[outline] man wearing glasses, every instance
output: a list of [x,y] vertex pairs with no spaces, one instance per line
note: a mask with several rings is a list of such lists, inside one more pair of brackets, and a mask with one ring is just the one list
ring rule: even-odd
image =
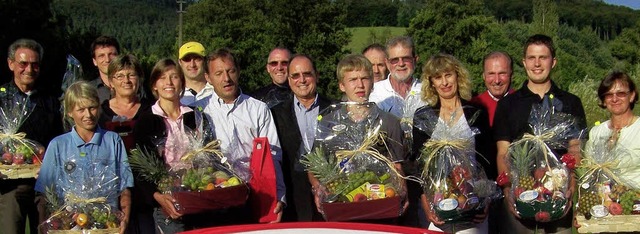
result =
[[270,75],[272,83],[255,91],[251,96],[266,103],[270,109],[279,103],[290,98],[291,96],[291,90],[287,82],[288,75],[287,68],[291,54],[289,50],[283,47],[275,47],[269,54],[266,66],[266,72]]
[[190,105],[195,102],[209,96],[213,93],[213,86],[206,81],[204,74],[204,64],[205,48],[201,43],[191,41],[193,42],[188,42],[181,46],[179,50],[179,63],[185,78],[185,91],[183,96],[181,99],[181,103],[185,105]]
[[405,102],[410,96],[420,97],[421,83],[419,79],[413,77],[418,56],[415,53],[413,41],[410,37],[405,36],[401,36],[389,40],[386,45],[388,58],[386,60],[386,65],[390,72],[389,79],[384,80],[375,83],[369,100],[376,103],[380,109],[387,111],[399,118],[403,117]]
[[[14,79],[0,87],[0,103],[29,101],[25,104],[33,106],[33,111],[22,124],[17,131],[26,133],[25,139],[34,140],[46,147],[55,136],[63,134],[59,100],[54,96],[36,88],[36,81],[39,75],[43,49],[41,45],[32,39],[19,39],[9,46],[7,60],[9,68],[13,73]],[[3,233],[25,233],[25,219],[29,216],[31,233],[37,233],[38,215],[34,201],[35,197],[34,187],[35,183],[35,178],[21,178],[19,179],[0,179],[0,224]]]

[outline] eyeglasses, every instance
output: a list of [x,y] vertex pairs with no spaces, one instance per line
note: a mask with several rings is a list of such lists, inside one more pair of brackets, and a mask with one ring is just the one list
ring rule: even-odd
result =
[[293,80],[297,80],[301,78],[307,79],[314,78],[314,73],[310,72],[302,72],[304,73],[299,73],[291,74],[290,77]]
[[604,98],[607,99],[612,99],[614,96],[618,98],[625,98],[629,96],[630,92],[631,91],[618,91],[620,92],[609,93],[609,92],[604,94]]
[[193,60],[197,61],[198,62],[203,60],[203,57],[196,55],[190,54],[185,56],[184,56],[181,60],[188,63],[192,61]]
[[288,66],[289,62],[287,61],[272,61],[267,63],[269,64],[268,65],[272,67],[275,67],[279,65],[280,64],[282,66]]
[[130,73],[126,74],[116,74],[113,78],[119,81],[123,81],[126,78],[133,80],[137,79],[138,77],[138,75],[134,73]]
[[390,58],[388,59],[389,63],[393,65],[398,64],[400,61],[401,60],[405,63],[413,63],[414,59],[414,57],[410,56],[404,56],[406,57],[402,57]]
[[35,69],[39,68],[39,62],[33,62],[21,61],[17,61],[13,60],[19,65],[17,66],[21,69],[25,69],[27,66],[31,65],[32,68]]

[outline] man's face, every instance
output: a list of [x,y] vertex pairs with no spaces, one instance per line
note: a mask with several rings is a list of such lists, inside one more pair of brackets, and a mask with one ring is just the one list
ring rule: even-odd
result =
[[232,103],[239,95],[239,89],[238,85],[239,71],[235,67],[234,63],[228,59],[224,58],[219,58],[209,62],[208,66],[210,73],[205,75],[214,88],[214,92],[226,103]]
[[281,85],[285,84],[287,81],[287,68],[288,62],[291,56],[287,50],[281,49],[277,49],[272,51],[269,55],[268,61],[266,67],[267,71],[269,74],[274,84]]
[[34,84],[39,75],[40,63],[40,58],[37,52],[27,48],[17,48],[14,59],[8,59],[8,65],[10,70],[13,71],[14,80],[17,85],[22,86],[33,87]]
[[501,56],[497,57],[494,57],[486,60],[484,64],[483,70],[483,77],[485,85],[487,89],[494,97],[499,98],[503,97],[507,93],[510,86],[512,71],[509,65],[507,58]]
[[369,74],[366,70],[356,70],[354,71],[345,72],[339,84],[339,87],[342,92],[344,92],[348,100],[354,102],[367,102],[370,94],[373,87],[373,83],[372,79]]
[[387,69],[385,62],[386,56],[384,52],[379,50],[372,49],[364,53],[363,55],[372,63],[373,73],[374,82],[375,82],[386,79]]
[[94,50],[94,54],[93,63],[96,67],[98,67],[99,72],[106,76],[108,71],[108,66],[112,60],[116,57],[117,57],[118,53],[117,49],[113,46],[99,46]]
[[204,70],[203,64],[205,59],[201,56],[196,54],[187,54],[181,59],[179,59],[179,63],[184,75],[187,80],[199,80],[203,78]]
[[534,83],[539,84],[543,83],[548,82],[550,78],[549,75],[552,69],[556,64],[556,59],[552,55],[550,49],[546,45],[542,44],[532,44],[527,47],[525,57],[523,60],[524,67],[526,71],[529,80]]
[[390,72],[390,77],[395,79],[398,81],[405,81],[411,78],[415,70],[415,63],[417,59],[412,55],[413,51],[409,48],[407,48],[400,44],[388,48],[388,56],[389,56],[386,60],[387,67]]
[[298,57],[293,60],[289,66],[289,77],[288,79],[289,85],[294,95],[300,99],[304,98],[306,99],[315,98],[316,94],[317,75],[310,60],[304,57]]

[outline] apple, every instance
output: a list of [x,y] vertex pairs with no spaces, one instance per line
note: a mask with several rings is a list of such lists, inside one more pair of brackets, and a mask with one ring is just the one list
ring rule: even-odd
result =
[[550,214],[548,212],[544,211],[541,211],[535,214],[535,220],[539,222],[546,222],[550,221]]
[[11,153],[7,152],[4,152],[2,156],[2,160],[3,164],[7,164],[8,165],[12,164],[13,160],[13,155]]
[[215,184],[218,185],[222,183],[223,183],[229,179],[227,179],[219,177],[218,176],[215,180]]
[[356,202],[360,202],[367,201],[367,198],[365,194],[360,193],[356,194],[353,198],[353,201]]
[[609,206],[609,212],[613,215],[621,215],[623,212],[622,206],[618,203],[616,202],[612,202]]
[[547,170],[544,168],[539,168],[535,170],[534,175],[535,180],[540,181],[545,175]]
[[521,193],[525,191],[522,187],[516,187],[514,191],[514,194],[517,199],[519,197]]

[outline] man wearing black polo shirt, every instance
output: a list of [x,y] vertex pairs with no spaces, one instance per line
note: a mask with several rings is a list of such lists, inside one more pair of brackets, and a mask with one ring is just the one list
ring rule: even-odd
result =
[[[510,143],[522,137],[524,133],[531,132],[528,121],[533,104],[538,103],[542,104],[543,100],[554,99],[552,103],[555,109],[572,115],[578,119],[580,129],[585,127],[585,114],[580,99],[576,96],[560,89],[555,84],[551,79],[550,74],[557,62],[552,39],[544,35],[533,35],[525,42],[523,63],[528,79],[519,90],[499,101],[496,111],[494,122],[494,132],[497,143],[497,165],[499,174],[507,171],[508,149]],[[572,219],[571,210],[565,217],[555,221],[544,223],[520,219],[510,201],[508,193],[508,186],[505,190],[505,208],[513,215],[507,215],[502,228],[507,233],[533,233],[536,229],[541,230],[545,233],[571,233]],[[569,152],[579,157],[580,153],[579,140],[571,140],[567,148]],[[575,186],[575,177],[571,181],[571,192]],[[554,149],[558,156],[566,152]],[[565,194],[570,197],[572,193]]]

